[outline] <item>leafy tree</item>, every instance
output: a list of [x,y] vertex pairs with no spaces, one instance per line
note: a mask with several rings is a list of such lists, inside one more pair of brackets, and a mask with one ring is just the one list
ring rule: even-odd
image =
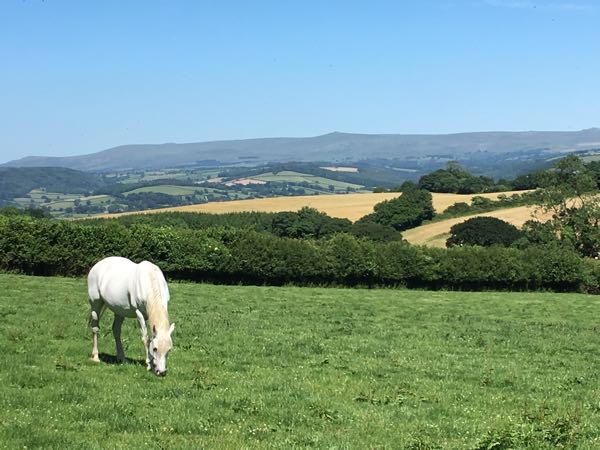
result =
[[429,174],[422,176],[419,180],[418,184],[419,188],[428,190],[432,192],[447,193],[454,193],[458,192],[460,185],[460,179],[454,174],[448,171],[449,170],[440,169]]
[[419,179],[418,186],[423,189],[426,189],[432,192],[469,194],[496,191],[500,190],[501,186],[497,185],[491,178],[483,176],[473,176],[456,161],[451,161],[447,163],[446,169],[440,169],[423,176]]
[[431,193],[425,190],[411,187],[403,192],[399,197],[379,203],[374,206],[374,213],[364,217],[360,221],[370,221],[391,227],[399,231],[404,230],[418,226],[425,220],[431,219],[435,215],[433,206]]
[[447,247],[469,245],[490,246],[494,245],[509,246],[515,241],[521,237],[521,232],[514,226],[502,220],[492,217],[474,217],[451,227],[450,231],[451,235],[446,242]]
[[586,166],[581,159],[574,155],[570,155],[560,160],[555,166],[553,170],[546,171],[541,178],[542,189],[540,190],[541,212],[551,216],[549,223],[558,239],[570,245],[582,255],[592,257],[600,257],[600,198],[595,173]]
[[481,177],[469,176],[461,181],[458,189],[458,193],[463,194],[468,194],[486,192],[494,189],[494,182],[491,178],[480,176]]
[[536,173],[529,174],[519,175],[510,183],[512,188],[516,190],[525,190],[534,189],[538,188],[540,184],[540,180],[541,172],[534,172]]
[[321,238],[321,237],[348,230],[351,224],[350,220],[329,217],[328,215],[313,208],[305,207],[296,212],[284,212],[276,214],[272,219],[271,228],[272,233],[281,237],[303,238],[304,237]]
[[600,161],[593,161],[589,163],[588,162],[587,167],[596,183],[598,189],[600,189]]
[[558,237],[555,232],[554,227],[550,222],[542,222],[535,220],[529,220],[524,223],[521,229],[522,233],[522,237],[514,245],[519,248],[525,248],[533,246],[542,246],[553,245],[558,242]]

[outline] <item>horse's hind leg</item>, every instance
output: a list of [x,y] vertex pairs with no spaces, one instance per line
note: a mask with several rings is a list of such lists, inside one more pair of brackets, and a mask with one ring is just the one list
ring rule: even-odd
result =
[[102,312],[104,308],[104,302],[100,299],[92,300],[90,299],[91,310],[90,317],[90,323],[92,331],[92,352],[91,357],[92,361],[96,362],[100,362],[98,352],[98,348],[97,341],[98,343],[99,322]]
[[121,332],[122,324],[124,320],[124,317],[119,315],[115,314],[113,323],[112,327],[113,335],[115,340],[116,348],[116,357],[118,362],[122,363],[126,361],[125,357],[122,343],[121,338]]

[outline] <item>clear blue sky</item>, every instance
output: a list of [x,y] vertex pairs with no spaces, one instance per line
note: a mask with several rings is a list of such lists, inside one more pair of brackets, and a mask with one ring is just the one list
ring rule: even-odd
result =
[[576,130],[600,125],[600,1],[554,0],[284,1],[155,1],[3,0],[0,5],[0,163],[28,155],[71,155],[96,152],[120,144],[178,142],[281,136],[310,136],[335,131],[366,133],[443,133],[492,130]]

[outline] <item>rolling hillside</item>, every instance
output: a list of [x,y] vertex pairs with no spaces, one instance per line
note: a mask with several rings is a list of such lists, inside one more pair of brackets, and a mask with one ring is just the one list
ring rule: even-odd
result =
[[452,159],[468,154],[481,156],[508,153],[518,158],[525,152],[539,152],[551,155],[566,151],[575,151],[600,147],[600,128],[571,132],[549,132],[537,131],[515,132],[486,132],[433,135],[370,134],[332,133],[314,137],[298,138],[269,138],[176,144],[178,143],[125,145],[86,155],[66,157],[32,156],[9,162],[5,166],[20,167],[57,166],[83,170],[103,171],[108,170],[144,169],[186,166],[215,166],[233,164],[255,165],[267,162],[302,161],[318,161],[341,162],[371,159],[406,159],[428,157]]
[[449,219],[437,222],[427,224],[402,232],[403,238],[412,244],[419,245],[424,245],[443,248],[450,232],[450,228],[455,224],[463,222],[469,218],[482,216],[498,218],[514,225],[520,227],[527,221],[532,219],[536,208],[535,206],[521,206],[517,207],[497,210],[473,215]]
[[100,175],[59,167],[32,167],[16,168],[0,167],[0,201],[10,201],[14,198],[19,197],[25,197],[31,190],[42,188],[49,192],[67,192],[77,194],[87,194],[99,188],[105,184]]

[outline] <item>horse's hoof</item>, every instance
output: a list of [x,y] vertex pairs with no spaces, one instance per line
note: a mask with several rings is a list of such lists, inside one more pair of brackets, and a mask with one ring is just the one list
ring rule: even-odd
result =
[[95,355],[90,358],[92,362],[99,363],[100,361],[99,357],[96,355]]

